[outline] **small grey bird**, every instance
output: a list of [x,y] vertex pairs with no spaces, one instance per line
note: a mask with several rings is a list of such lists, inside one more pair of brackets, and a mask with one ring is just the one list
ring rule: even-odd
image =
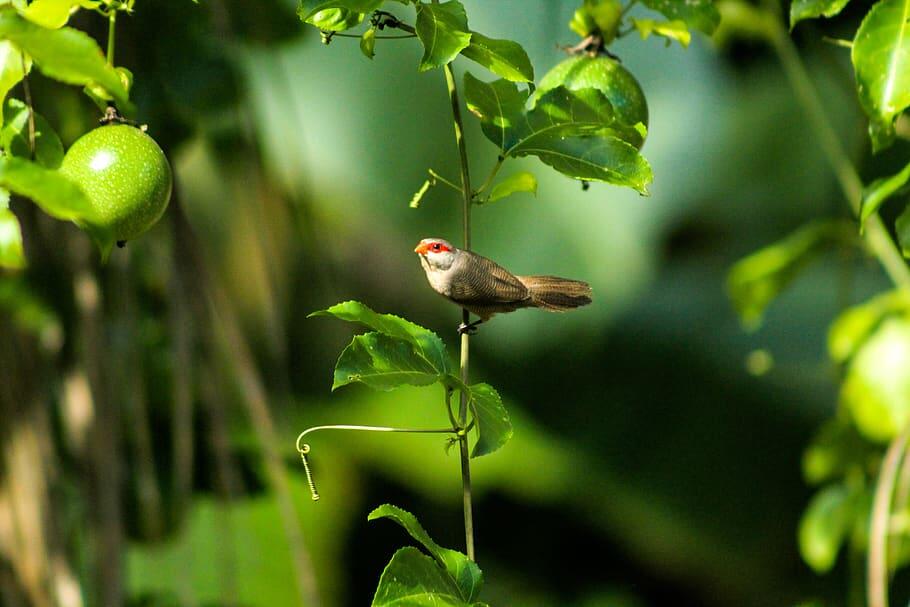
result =
[[467,250],[460,249],[445,240],[437,238],[427,238],[420,241],[415,250],[419,255],[430,285],[437,292],[480,318],[469,324],[461,323],[458,333],[473,332],[480,323],[489,320],[494,314],[510,312],[521,308],[534,307],[557,312],[566,311],[591,303],[591,288],[586,282],[551,276],[516,276],[489,259]]

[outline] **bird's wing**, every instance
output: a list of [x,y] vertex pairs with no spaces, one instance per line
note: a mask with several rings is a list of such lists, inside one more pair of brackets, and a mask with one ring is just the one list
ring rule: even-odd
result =
[[515,303],[526,301],[530,298],[529,290],[519,279],[504,268],[484,257],[470,252],[461,250],[462,257],[456,262],[462,266],[454,274],[459,277],[452,282],[450,297],[453,301],[464,304]]

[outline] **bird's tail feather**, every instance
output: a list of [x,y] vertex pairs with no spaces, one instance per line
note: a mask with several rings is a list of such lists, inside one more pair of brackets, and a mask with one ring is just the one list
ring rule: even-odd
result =
[[536,307],[552,311],[566,311],[591,303],[592,290],[589,284],[585,282],[552,276],[519,276],[519,280],[529,289],[532,301]]

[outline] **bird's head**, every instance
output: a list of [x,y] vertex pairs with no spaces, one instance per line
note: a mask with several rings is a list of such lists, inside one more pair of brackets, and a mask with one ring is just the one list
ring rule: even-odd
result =
[[427,238],[420,241],[420,243],[415,247],[414,251],[420,255],[423,263],[428,270],[439,271],[444,271],[449,269],[453,264],[457,250],[452,244],[445,240],[437,238]]

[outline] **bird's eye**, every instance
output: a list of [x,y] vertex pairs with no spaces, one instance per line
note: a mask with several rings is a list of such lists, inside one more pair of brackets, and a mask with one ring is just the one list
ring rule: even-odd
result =
[[439,251],[441,249],[441,245],[438,243],[434,243],[431,248],[435,251]]

